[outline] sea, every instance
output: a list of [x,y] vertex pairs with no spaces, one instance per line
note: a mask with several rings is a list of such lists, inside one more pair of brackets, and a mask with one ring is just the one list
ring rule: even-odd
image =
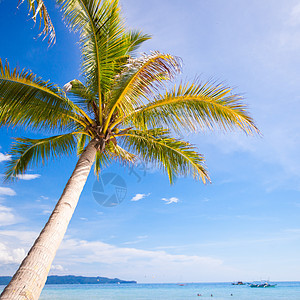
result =
[[[262,288],[251,288],[247,285],[239,286],[235,286],[230,283],[185,283],[184,285],[172,284],[108,284],[96,285],[90,284],[46,285],[41,294],[40,300],[103,300],[118,300],[116,299],[137,300],[163,299],[170,300],[197,299],[216,299],[223,300],[227,299],[250,300],[275,300],[279,299],[294,300],[300,300],[300,282],[277,282],[276,287]],[[4,286],[0,286],[0,291],[4,290]]]

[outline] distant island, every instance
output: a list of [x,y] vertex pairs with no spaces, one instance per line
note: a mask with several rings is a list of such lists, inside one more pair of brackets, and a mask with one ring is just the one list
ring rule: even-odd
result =
[[[47,284],[135,284],[138,282],[134,281],[127,281],[116,278],[112,279],[104,277],[90,277],[78,276],[68,275],[66,276],[48,276],[46,283]],[[7,285],[10,281],[12,277],[10,276],[0,276],[0,285]]]

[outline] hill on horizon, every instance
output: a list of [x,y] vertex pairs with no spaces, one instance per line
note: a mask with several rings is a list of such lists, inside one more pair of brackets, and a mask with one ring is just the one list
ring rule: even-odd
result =
[[[64,276],[52,275],[47,277],[46,285],[47,284],[124,284],[131,283],[135,284],[138,282],[134,281],[129,281],[123,280],[116,278],[113,279],[105,277],[88,277],[82,276],[66,275]],[[0,285],[7,285],[10,281],[12,278],[12,276],[0,276]]]

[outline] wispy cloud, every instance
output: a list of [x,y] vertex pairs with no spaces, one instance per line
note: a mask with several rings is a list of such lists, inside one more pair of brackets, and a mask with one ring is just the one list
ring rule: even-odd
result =
[[132,245],[137,244],[141,242],[140,240],[135,240],[137,241],[132,241],[124,242],[123,245]]
[[24,180],[32,180],[40,177],[42,175],[38,174],[22,174],[15,176],[19,179]]
[[[139,249],[132,247],[120,247],[97,240],[90,241],[77,239],[66,236],[61,245],[51,269],[54,272],[67,271],[73,274],[82,274],[80,270],[84,269],[86,275],[94,276],[98,274],[99,267],[101,266],[102,272],[105,276],[114,278],[115,277],[133,279],[143,278],[144,282],[164,282],[168,280],[172,282],[176,282],[180,279],[178,274],[194,274],[192,275],[186,275],[186,281],[191,281],[197,278],[204,279],[204,277],[199,278],[199,270],[206,269],[205,278],[212,279],[212,273],[226,271],[221,259],[205,256],[177,254],[172,254],[162,250],[149,250]],[[21,262],[38,233],[33,231],[28,231],[0,230],[0,275],[5,275],[3,266]],[[145,238],[148,236],[139,236],[138,238]]]
[[165,198],[160,199],[166,202],[165,204],[178,203],[179,201],[180,200],[176,197],[172,197],[168,199],[166,198]]
[[0,162],[6,161],[10,161],[11,159],[11,155],[0,153]]
[[141,235],[143,236],[139,236],[136,238],[140,239],[144,239],[148,238],[148,235]]
[[36,201],[37,202],[41,202],[45,200],[49,200],[49,197],[43,196],[43,195],[39,197]]
[[[206,278],[211,278],[209,273],[216,272],[220,272],[224,268],[222,260],[215,258],[204,256],[176,254],[171,254],[162,250],[146,250],[129,247],[120,247],[99,241],[89,241],[69,238],[64,240],[58,252],[56,259],[56,264],[62,264],[72,271],[72,268],[81,268],[78,266],[94,267],[93,271],[94,275],[97,271],[97,266],[101,264],[102,271],[107,277],[136,278],[143,278],[147,282],[164,282],[167,278],[172,282],[180,280],[178,274],[189,274],[197,272],[199,278],[198,270],[204,269],[207,270],[205,274]],[[187,280],[193,280],[191,275]],[[92,272],[87,269],[84,270],[87,272]]]
[[290,12],[290,15],[287,21],[288,24],[292,26],[296,26],[300,24],[300,3],[297,4],[293,7],[292,8]]
[[18,244],[17,242],[13,243],[18,246],[20,242],[23,247],[24,245],[28,246],[32,244],[38,235],[39,232],[34,231],[14,230],[0,230],[0,235],[1,241],[6,241],[14,239],[16,241],[18,241]]
[[64,269],[62,265],[52,265],[51,268],[51,270],[56,271],[63,271]]
[[133,241],[124,242],[123,244],[126,245],[136,244],[139,243],[148,238],[148,236],[146,235],[142,235],[144,236],[137,236],[137,239]]
[[147,194],[137,194],[130,200],[133,201],[138,201],[144,199],[144,198],[149,196],[151,194],[149,193]]
[[4,206],[0,205],[0,226],[5,226],[14,224],[18,222],[17,218],[14,214],[11,208]]
[[3,195],[12,196],[16,195],[16,193],[13,189],[6,187],[0,187],[0,195]]

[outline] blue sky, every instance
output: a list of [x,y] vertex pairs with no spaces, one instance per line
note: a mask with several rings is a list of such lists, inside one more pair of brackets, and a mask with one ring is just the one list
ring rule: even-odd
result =
[[[242,133],[202,132],[186,136],[205,155],[212,182],[209,186],[186,178],[179,178],[174,186],[170,186],[166,175],[142,166],[131,171],[115,164],[102,171],[116,173],[124,179],[127,191],[124,201],[116,207],[104,207],[95,201],[92,191],[95,177],[90,175],[64,240],[53,263],[51,274],[97,275],[137,280],[141,282],[222,281],[267,279],[276,280],[299,280],[300,220],[300,157],[299,87],[300,75],[300,1],[250,1],[230,0],[146,1],[122,0],[123,13],[129,27],[141,29],[154,37],[139,50],[143,52],[155,50],[180,56],[184,63],[182,78],[193,80],[197,74],[204,80],[215,79],[226,83],[244,96],[253,117],[262,133],[262,137],[245,137]],[[29,170],[27,176],[12,184],[0,183],[0,275],[12,274],[46,221],[75,165],[76,159],[74,155]],[[57,43],[50,48],[40,39],[35,40],[38,30],[29,19],[25,4],[17,11],[16,1],[2,0],[0,4],[0,57],[9,61],[11,65],[29,68],[35,73],[60,85],[78,77],[80,58],[76,37],[65,28],[57,11],[50,0],[48,6],[57,34]],[[0,171],[2,173],[13,136],[43,136],[19,129],[1,128]]]

